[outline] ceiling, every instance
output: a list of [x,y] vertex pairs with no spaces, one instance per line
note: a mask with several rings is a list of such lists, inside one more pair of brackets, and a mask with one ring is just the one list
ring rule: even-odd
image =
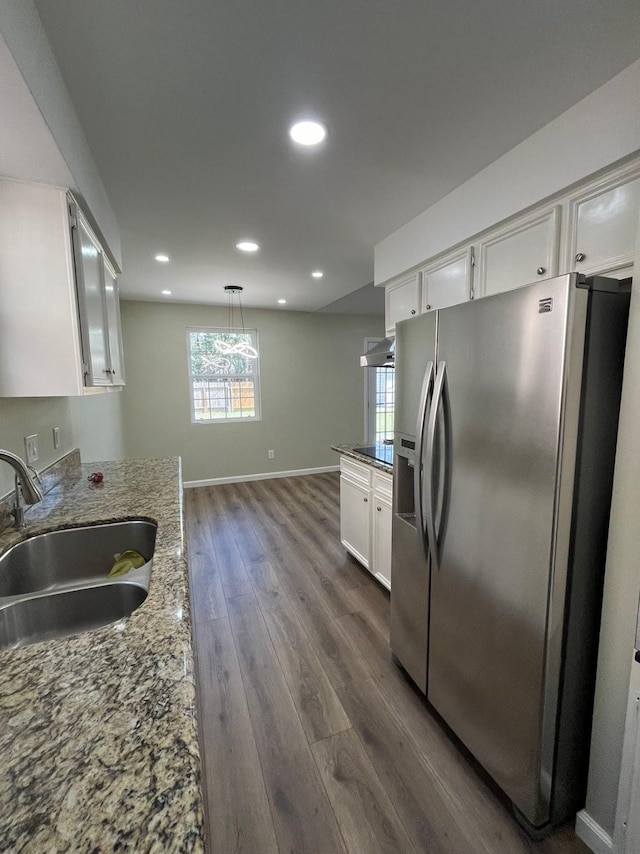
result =
[[[277,308],[277,299],[287,299],[286,309],[318,310],[358,290],[363,312],[370,304],[374,245],[634,61],[640,54],[640,14],[634,0],[273,0],[35,0],[38,9],[121,228],[124,264],[120,290],[128,298],[162,300],[161,289],[171,289],[171,300],[226,304],[224,285],[242,284],[244,305]],[[288,127],[298,118],[317,117],[327,125],[328,137],[317,149],[301,149],[288,140]],[[257,240],[261,250],[249,257],[234,247],[243,237]],[[161,251],[172,259],[163,267],[153,259]],[[322,280],[310,277],[314,268],[325,271]]]

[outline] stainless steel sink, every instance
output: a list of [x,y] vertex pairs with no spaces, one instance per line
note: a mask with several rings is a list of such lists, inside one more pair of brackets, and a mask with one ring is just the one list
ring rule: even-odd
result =
[[[139,519],[62,530],[40,534],[19,542],[0,557],[0,649],[20,647],[39,641],[70,635],[104,626],[129,615],[145,601],[149,588],[157,525],[151,521]],[[116,556],[127,550],[136,550],[146,559],[145,565],[117,578],[108,577]]]
[[62,590],[16,599],[0,608],[0,649],[16,648],[38,642],[67,636],[102,627],[128,616],[145,601],[148,591],[141,585],[125,581],[101,585]]
[[51,589],[63,585],[67,586],[106,578],[114,563],[114,556],[132,548],[150,561],[154,551],[157,528],[156,524],[147,520],[127,520],[127,521],[72,528],[39,534],[19,542],[0,556],[0,597],[12,596]]

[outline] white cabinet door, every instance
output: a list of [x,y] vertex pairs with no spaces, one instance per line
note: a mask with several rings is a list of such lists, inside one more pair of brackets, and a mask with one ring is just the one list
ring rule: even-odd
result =
[[369,569],[370,551],[370,490],[363,486],[341,475],[340,482],[340,510],[341,542],[365,567]]
[[559,223],[559,208],[556,207],[535,217],[524,220],[492,235],[479,243],[479,283],[478,296],[485,296],[509,290],[543,278],[547,278],[557,275],[558,269]]
[[392,505],[387,499],[376,492],[373,497],[373,529],[372,533],[373,555],[373,571],[375,576],[387,589],[391,589],[391,542],[392,520]]
[[120,386],[125,384],[123,352],[122,351],[122,341],[118,284],[114,274],[105,260],[104,267],[105,295],[105,305],[107,324],[107,333],[109,349],[109,359],[111,374],[111,381],[113,385]]
[[568,271],[576,271],[588,274],[612,272],[633,263],[640,208],[640,177],[630,181],[628,177],[612,187],[610,182],[593,189],[589,192],[573,199],[570,204],[569,218],[570,222],[570,256],[566,261]]
[[105,321],[104,288],[104,262],[102,250],[94,240],[83,220],[79,216],[72,228],[75,253],[76,280],[80,312],[84,365],[87,386],[111,385],[111,379],[108,354],[108,339]]
[[626,719],[618,797],[614,835],[614,850],[620,854],[637,854],[640,850],[640,663],[634,660],[631,666],[631,677]]
[[422,312],[442,308],[469,300],[472,295],[472,248],[470,247],[460,252],[441,260],[437,264],[428,266],[422,270],[422,303],[421,308]]
[[409,318],[420,311],[420,273],[415,273],[396,282],[386,286],[385,295],[385,305],[386,331],[387,335],[394,335],[396,322]]

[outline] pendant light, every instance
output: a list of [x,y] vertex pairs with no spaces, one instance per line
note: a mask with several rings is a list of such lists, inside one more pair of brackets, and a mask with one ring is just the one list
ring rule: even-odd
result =
[[[239,328],[234,323],[234,298],[238,297],[237,300],[241,323],[242,335],[246,335],[241,300],[242,287],[238,285],[228,285],[223,288],[227,294],[229,299],[228,308],[228,330],[230,334],[236,334]],[[218,341],[216,347],[224,355],[236,354],[244,356],[251,359],[258,359],[258,353],[256,349],[244,341],[234,343]]]
[[[246,341],[236,339],[241,335],[245,337],[246,333],[241,302],[242,287],[238,285],[228,285],[223,288],[228,296],[228,324],[225,332],[236,341],[227,341],[216,338],[213,345],[218,353],[202,356],[205,367],[216,373],[227,373],[232,367],[230,356],[238,356],[249,359],[258,359],[258,351]],[[235,300],[237,300],[237,309],[239,313],[241,326],[235,324],[236,313]]]

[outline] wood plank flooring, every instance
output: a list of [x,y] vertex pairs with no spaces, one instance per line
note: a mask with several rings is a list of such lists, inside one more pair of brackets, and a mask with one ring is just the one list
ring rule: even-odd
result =
[[387,592],[342,549],[339,536],[339,477],[334,473],[187,490],[185,494],[208,849],[211,854],[590,854],[569,826],[536,844],[520,830],[502,799],[444,731],[421,696],[391,660],[388,629],[389,599]]

